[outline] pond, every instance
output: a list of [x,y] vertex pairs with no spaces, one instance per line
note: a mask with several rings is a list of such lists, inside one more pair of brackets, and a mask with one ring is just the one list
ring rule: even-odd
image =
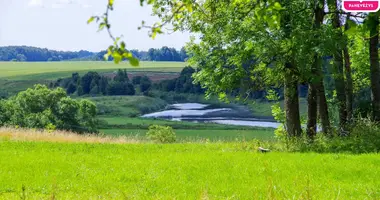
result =
[[146,114],[141,117],[148,118],[153,118],[168,119],[174,121],[186,121],[200,123],[213,123],[230,125],[243,126],[261,127],[270,128],[277,128],[281,124],[274,121],[267,119],[254,118],[251,113],[248,109],[242,107],[226,108],[213,108],[213,106],[207,104],[191,103],[184,103],[180,104],[173,104],[167,107],[167,109],[163,111],[147,114]]

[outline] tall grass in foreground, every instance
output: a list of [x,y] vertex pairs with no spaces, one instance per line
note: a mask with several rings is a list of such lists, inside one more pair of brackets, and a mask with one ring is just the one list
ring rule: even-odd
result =
[[24,129],[18,128],[20,129],[2,127],[0,130],[0,141],[29,141],[52,142],[57,142],[80,143],[116,143],[120,144],[129,143],[137,143],[142,142],[141,138],[137,138],[133,136],[122,136],[118,137],[102,136],[90,134],[86,135],[81,135],[76,133],[65,131],[50,131],[40,130]]

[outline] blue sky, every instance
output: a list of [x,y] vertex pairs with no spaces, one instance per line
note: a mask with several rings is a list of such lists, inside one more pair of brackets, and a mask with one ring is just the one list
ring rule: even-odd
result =
[[[99,51],[107,48],[112,42],[105,31],[97,32],[97,27],[95,23],[87,25],[87,19],[93,15],[100,15],[106,9],[107,0],[0,0],[0,46],[15,45],[26,45],[53,49],[58,50],[82,50]],[[111,14],[110,18],[113,34],[117,36],[124,35],[124,39],[129,49],[135,49],[146,50],[152,47],[157,48],[164,46],[173,47],[179,49],[189,40],[189,33],[175,33],[168,35],[160,35],[154,40],[148,37],[148,30],[136,30],[143,19],[148,24],[152,24],[159,20],[155,17],[151,16],[151,11],[149,6],[140,7],[139,0],[115,0],[115,9]]]

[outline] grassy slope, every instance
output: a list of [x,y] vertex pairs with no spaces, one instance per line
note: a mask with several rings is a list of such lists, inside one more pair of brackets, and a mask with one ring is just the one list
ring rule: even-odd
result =
[[247,199],[378,199],[380,192],[380,168],[380,157],[376,154],[357,155],[301,153],[275,153],[261,154],[243,150],[244,143],[179,144],[169,145],[145,144],[125,144],[121,145],[101,144],[74,144],[30,142],[6,142],[0,142],[0,199],[68,199]]
[[112,62],[0,62],[0,78],[4,78],[18,80],[55,79],[61,77],[66,77],[71,75],[71,73],[81,71],[79,72],[95,71],[99,70],[103,72],[108,71],[113,71],[122,68],[129,68],[132,70],[157,71],[179,71],[187,64],[184,62],[154,62],[144,61],[146,62],[141,62],[139,67],[133,67],[127,63],[123,63],[116,65]]
[[92,97],[86,98],[92,101],[96,104],[100,114],[104,115],[119,116],[133,117],[138,116],[145,113],[154,112],[158,110],[164,109],[167,103],[161,99],[142,96],[133,95],[135,96],[108,96]]

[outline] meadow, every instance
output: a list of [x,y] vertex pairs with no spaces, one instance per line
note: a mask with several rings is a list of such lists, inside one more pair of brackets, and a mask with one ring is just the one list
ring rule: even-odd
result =
[[376,154],[351,155],[346,154],[285,153],[273,152],[265,154],[257,153],[250,143],[214,143],[152,144],[147,143],[135,144],[107,144],[77,143],[19,142],[7,140],[0,143],[0,199],[346,199],[377,199],[380,195],[380,179],[376,178],[380,176],[380,157]]
[[61,78],[70,77],[75,72],[83,75],[89,71],[95,71],[99,73],[112,73],[121,68],[127,68],[130,73],[137,73],[155,77],[165,76],[169,73],[176,74],[182,70],[182,68],[186,66],[186,63],[182,62],[163,62],[141,61],[139,67],[132,67],[128,62],[124,62],[117,65],[112,62],[104,62],[98,61],[94,62],[86,61],[77,61],[75,62],[0,62],[0,96],[6,96],[13,95],[28,88],[33,86],[35,84],[47,84],[51,81]]
[[1,70],[0,78],[5,78],[15,80],[26,80],[47,79],[51,80],[53,79],[71,76],[71,73],[76,72],[83,72],[85,73],[89,71],[111,72],[121,68],[123,69],[125,68],[133,70],[142,71],[149,71],[172,72],[179,72],[182,68],[186,66],[186,62],[160,62],[146,61],[140,62],[140,67],[135,67],[131,66],[128,62],[124,62],[117,65],[112,62],[103,62],[98,61],[94,62],[0,62],[0,72]]

